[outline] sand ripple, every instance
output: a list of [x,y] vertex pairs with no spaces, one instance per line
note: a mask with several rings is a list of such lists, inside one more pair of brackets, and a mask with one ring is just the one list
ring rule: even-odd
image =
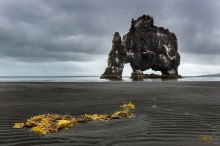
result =
[[[178,83],[174,82],[154,83],[113,83],[103,84],[95,83],[67,84],[36,84],[26,85],[25,83],[18,87],[23,90],[7,91],[0,93],[0,102],[2,106],[0,108],[0,146],[31,146],[35,145],[62,146],[68,145],[71,146],[75,145],[94,146],[100,145],[109,146],[117,145],[130,146],[199,146],[213,145],[216,146],[220,144],[220,118],[219,114],[220,108],[219,87],[220,89],[220,83]],[[111,113],[117,110],[119,104],[131,101],[136,105],[135,117],[130,119],[111,120],[106,122],[97,121],[93,121],[83,124],[79,124],[67,130],[63,130],[57,133],[52,133],[45,135],[41,135],[31,132],[29,128],[16,129],[12,128],[15,122],[21,122],[32,116],[47,113],[69,114],[75,116],[74,113],[78,116],[87,112],[92,113]],[[200,135],[214,135],[218,138],[217,144],[200,142]],[[11,84],[7,85],[0,85],[5,87],[3,88],[16,89],[17,85]],[[154,109],[151,105],[157,105]],[[176,90],[170,90],[171,88]]]

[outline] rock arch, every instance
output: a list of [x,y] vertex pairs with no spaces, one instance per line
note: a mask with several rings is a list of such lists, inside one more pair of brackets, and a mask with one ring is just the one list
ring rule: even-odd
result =
[[143,71],[150,69],[157,71],[161,71],[162,76],[174,76],[178,77],[178,67],[180,63],[180,56],[178,52],[178,48],[177,39],[174,33],[170,32],[169,30],[162,27],[158,27],[154,25],[154,19],[148,15],[143,15],[136,20],[132,19],[130,28],[128,33],[121,38],[119,32],[115,32],[112,42],[112,48],[109,54],[108,61],[108,65],[103,73],[100,78],[107,79],[111,79],[120,80],[122,79],[122,75],[124,64],[129,63],[133,71],[131,74],[131,78],[136,79],[143,79],[144,76]]

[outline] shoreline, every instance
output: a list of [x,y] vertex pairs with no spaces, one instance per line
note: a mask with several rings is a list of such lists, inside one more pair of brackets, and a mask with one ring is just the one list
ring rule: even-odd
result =
[[78,82],[76,83],[83,82],[162,82],[166,81],[171,82],[171,81],[184,82],[192,82],[199,81],[197,82],[216,81],[220,81],[220,77],[185,77],[177,79],[172,78],[172,79],[153,78],[146,78],[142,80],[138,80],[130,79],[130,77],[123,77],[122,80],[116,80],[101,79],[98,77],[91,77],[87,76],[89,77],[12,77],[0,78],[0,83],[14,83],[19,82],[28,83],[35,82],[46,83],[44,82],[54,83],[58,82],[60,83],[64,82],[65,83],[71,83]]

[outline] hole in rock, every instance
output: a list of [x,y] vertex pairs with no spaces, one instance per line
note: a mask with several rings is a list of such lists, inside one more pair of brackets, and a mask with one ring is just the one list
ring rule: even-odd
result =
[[131,67],[129,63],[128,63],[124,65],[124,68],[122,74],[122,78],[130,78],[132,72],[133,72]]

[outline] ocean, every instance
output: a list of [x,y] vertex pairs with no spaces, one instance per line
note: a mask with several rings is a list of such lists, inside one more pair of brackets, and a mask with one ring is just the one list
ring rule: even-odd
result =
[[[0,82],[111,82],[110,80],[104,79],[100,79],[99,76],[0,76]],[[140,82],[151,82],[170,81],[220,81],[220,77],[196,77],[188,76],[190,77],[185,77],[181,79],[173,80],[152,79],[145,79],[142,81]],[[119,82],[132,82],[134,81],[127,76],[125,76],[122,81],[116,81]]]

